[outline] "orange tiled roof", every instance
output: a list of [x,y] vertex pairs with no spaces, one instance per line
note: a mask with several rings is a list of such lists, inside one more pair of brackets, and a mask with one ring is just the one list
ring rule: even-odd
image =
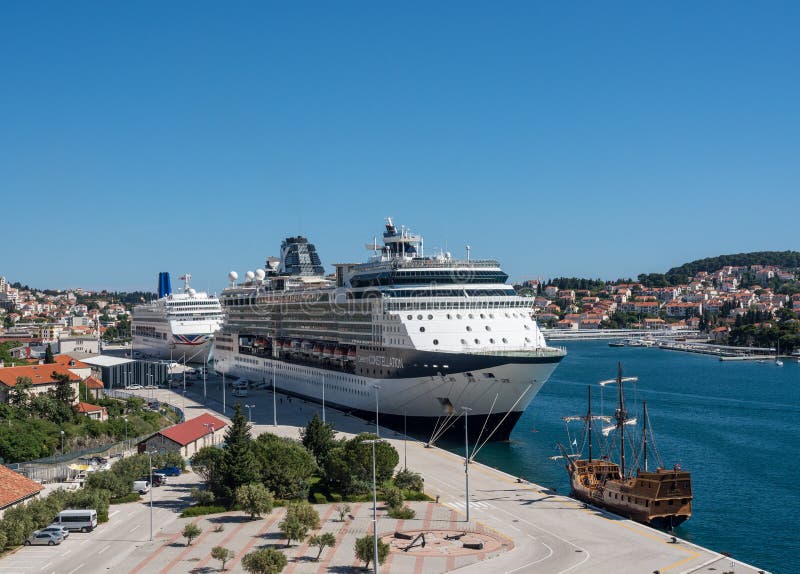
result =
[[[71,357],[71,356],[64,354],[54,355],[54,361],[58,364],[69,366],[72,368],[78,368],[87,369],[91,367],[89,365]],[[73,364],[69,365],[71,361]]]
[[26,377],[30,379],[34,385],[41,384],[54,384],[55,382],[52,376],[53,372],[69,376],[69,380],[73,382],[80,381],[80,377],[71,372],[66,366],[56,363],[52,364],[47,364],[27,366],[7,367],[0,369],[0,383],[13,388],[17,383],[17,377]]
[[90,389],[103,389],[104,385],[102,381],[97,378],[93,376],[89,376],[83,383]]
[[178,444],[185,446],[193,442],[206,435],[211,433],[210,427],[213,426],[215,432],[222,429],[226,426],[225,422],[209,414],[205,413],[197,417],[163,430],[158,433]]
[[89,413],[101,411],[101,412],[106,410],[105,407],[84,402],[79,402],[76,407],[77,411],[84,414]]
[[0,510],[28,498],[40,492],[44,487],[40,484],[33,481],[24,476],[9,469],[0,464]]

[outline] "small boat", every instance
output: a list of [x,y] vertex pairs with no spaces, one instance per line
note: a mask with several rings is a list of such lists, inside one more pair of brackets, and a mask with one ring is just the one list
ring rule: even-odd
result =
[[626,345],[624,341],[612,341],[608,343],[609,348],[610,347],[625,347]]
[[[643,405],[642,420],[643,428],[639,443],[632,448],[627,436],[630,432],[626,427],[637,425],[637,418],[629,418],[624,399],[623,384],[637,382],[637,377],[623,377],[620,363],[617,378],[601,382],[601,386],[617,384],[618,405],[613,416],[593,415],[591,408],[591,386],[588,390],[588,407],[586,416],[564,417],[565,422],[578,420],[584,422],[585,440],[588,444],[588,458],[581,458],[581,453],[568,453],[562,444],[558,445],[563,455],[550,458],[565,459],[573,496],[584,502],[645,524],[670,530],[691,517],[693,496],[690,473],[682,469],[680,464],[676,464],[670,469],[664,468],[659,453],[655,450],[645,402]],[[607,441],[608,451],[596,459],[593,450],[594,425],[596,421],[606,424],[599,429],[604,437],[616,432],[615,440]],[[650,470],[648,456],[654,454],[659,464],[655,471]],[[611,461],[611,450],[616,448],[619,463]],[[573,447],[577,447],[577,439],[572,442]]]

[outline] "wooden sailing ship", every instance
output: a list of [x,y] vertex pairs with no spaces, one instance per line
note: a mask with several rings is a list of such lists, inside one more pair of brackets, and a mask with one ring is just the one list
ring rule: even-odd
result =
[[[588,390],[588,407],[586,416],[565,417],[565,421],[580,420],[584,422],[585,440],[588,444],[588,457],[583,459],[580,454],[568,454],[563,445],[559,444],[571,482],[572,495],[582,501],[645,524],[670,530],[688,519],[692,512],[692,497],[691,475],[678,464],[669,469],[663,468],[663,462],[652,472],[648,467],[648,456],[655,456],[660,463],[660,457],[654,447],[647,412],[646,402],[643,402],[642,427],[638,448],[630,449],[636,468],[634,472],[626,457],[626,449],[632,445],[626,444],[626,435],[632,432],[625,429],[637,424],[636,418],[628,418],[622,383],[637,381],[635,377],[623,377],[620,363],[617,378],[601,382],[602,386],[613,383],[617,385],[618,405],[613,416],[593,415],[591,408],[591,386]],[[603,436],[613,436],[607,445],[607,452],[598,458],[594,458],[593,447],[594,424],[597,420],[607,424],[601,428]],[[618,444],[618,462],[611,461],[610,453],[611,447]],[[577,439],[572,444],[577,447]]]

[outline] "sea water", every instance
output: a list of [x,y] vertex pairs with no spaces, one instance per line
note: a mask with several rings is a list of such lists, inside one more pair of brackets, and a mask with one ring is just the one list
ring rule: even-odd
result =
[[[571,427],[569,435],[562,416],[586,414],[587,385],[592,384],[593,411],[612,415],[616,404],[615,386],[600,388],[596,382],[616,377],[618,361],[622,363],[624,375],[640,377],[634,388],[625,389],[632,417],[643,399],[647,401],[649,418],[664,465],[670,469],[676,463],[692,473],[694,498],[692,518],[676,529],[677,536],[778,574],[800,573],[800,538],[797,525],[800,511],[800,364],[787,358],[781,368],[772,360],[761,362],[722,362],[714,357],[643,347],[610,348],[604,340],[567,343],[568,354],[516,425],[509,442],[489,443],[476,454],[479,461],[566,494],[570,487],[563,461],[551,462],[550,457],[559,454],[555,443],[570,444],[579,428]],[[451,442],[445,446],[461,454],[464,447]]]

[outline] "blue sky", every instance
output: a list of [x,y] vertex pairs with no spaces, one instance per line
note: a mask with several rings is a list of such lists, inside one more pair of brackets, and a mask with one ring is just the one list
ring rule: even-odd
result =
[[287,235],[306,234],[316,244],[325,264],[364,259],[363,245],[379,232],[387,214],[425,236],[428,251],[439,246],[461,256],[469,243],[474,257],[497,257],[514,279],[568,275],[610,278],[662,271],[691,259],[741,251],[799,249],[797,217],[800,145],[799,4],[792,2],[248,2],[18,2],[0,3],[0,275],[39,287],[155,288],[158,271],[192,272],[197,287],[220,290],[228,270],[256,269]]

